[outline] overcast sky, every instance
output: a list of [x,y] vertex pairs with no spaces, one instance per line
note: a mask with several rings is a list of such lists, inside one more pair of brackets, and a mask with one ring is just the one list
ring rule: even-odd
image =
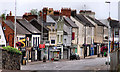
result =
[[[76,9],[78,13],[79,11],[80,10],[91,10],[95,12],[97,14],[95,15],[97,19],[106,19],[108,16],[109,9],[109,5],[104,2],[106,1],[110,1],[111,3],[110,8],[111,18],[116,19],[118,19],[118,1],[120,0],[17,0],[17,16],[22,16],[25,12],[29,12],[32,9],[36,9],[40,10],[44,7],[53,8],[55,10],[59,10],[63,7],[64,8],[68,7],[66,8]],[[0,0],[0,14],[4,13],[5,12],[6,14],[10,12],[8,11],[12,11],[12,12],[14,16],[15,6],[15,0]],[[86,5],[86,7],[83,6]]]

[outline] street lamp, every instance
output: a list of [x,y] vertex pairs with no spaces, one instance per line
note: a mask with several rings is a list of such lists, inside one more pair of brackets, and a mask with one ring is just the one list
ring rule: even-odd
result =
[[[111,19],[109,19],[108,30],[108,60],[109,62],[110,55],[109,54],[110,46],[109,42],[110,36],[110,20]],[[110,18],[110,3],[109,1],[104,2],[108,4],[109,4],[109,17]]]

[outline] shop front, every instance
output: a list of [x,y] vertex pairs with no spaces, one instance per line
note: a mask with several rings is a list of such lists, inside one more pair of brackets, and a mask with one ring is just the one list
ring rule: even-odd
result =
[[52,50],[50,50],[50,58],[52,61],[55,60],[59,60],[60,58],[60,50],[55,49],[57,50],[54,49]]
[[69,47],[64,47],[63,50],[63,59],[68,59],[69,57]]

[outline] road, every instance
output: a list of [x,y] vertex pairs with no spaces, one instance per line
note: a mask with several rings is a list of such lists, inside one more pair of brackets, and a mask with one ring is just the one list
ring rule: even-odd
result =
[[106,70],[110,67],[106,65],[105,64],[106,58],[105,57],[103,58],[99,57],[101,58],[90,58],[78,60],[73,60],[69,61],[71,60],[67,61],[56,61],[52,62],[42,63],[43,62],[39,63],[40,62],[33,64],[29,64],[22,66],[21,65],[21,70]]

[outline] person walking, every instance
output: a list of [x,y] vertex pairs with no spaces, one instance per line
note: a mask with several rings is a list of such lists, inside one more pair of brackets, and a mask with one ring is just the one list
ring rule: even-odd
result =
[[101,47],[101,53],[103,58],[103,50],[104,46]]

